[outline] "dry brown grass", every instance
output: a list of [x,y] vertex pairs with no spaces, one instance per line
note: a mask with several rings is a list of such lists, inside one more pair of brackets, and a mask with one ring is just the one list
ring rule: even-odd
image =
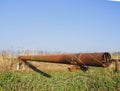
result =
[[7,53],[2,53],[0,56],[0,72],[9,71],[14,71],[16,67],[16,64],[17,62],[15,57],[7,55]]
[[65,70],[69,70],[67,69],[71,67],[74,65],[62,64],[54,63],[40,62],[28,61],[26,62],[30,63],[28,64],[25,64],[24,61],[20,67],[20,70],[24,72],[26,72],[35,71],[30,67],[29,66],[29,64],[31,65],[35,67],[36,69],[43,70],[43,71],[46,70],[52,71]]
[[[28,63],[36,68],[36,69],[43,70],[57,71],[60,70],[68,70],[69,67],[69,70],[73,71],[76,70],[76,67],[72,65],[62,64],[54,63],[40,62],[31,61],[27,61]],[[18,62],[17,58],[16,58],[12,56],[10,56],[4,53],[5,54],[0,55],[0,73],[6,71],[16,71],[17,69],[17,62]],[[35,71],[33,69],[29,67],[29,65],[26,65],[24,62],[20,67],[20,71],[27,72]],[[115,68],[115,63],[113,62],[108,68],[110,72],[114,70]],[[119,72],[120,70],[120,62],[118,63],[119,65]],[[79,69],[78,67],[77,69]]]
[[[50,71],[55,70],[53,71],[62,70],[68,70],[69,67],[72,67],[72,65],[62,64],[52,63],[42,62],[28,61],[27,61],[29,64],[33,66],[37,69],[44,70],[52,70]],[[16,71],[17,69],[17,64],[18,60],[17,59],[12,57],[8,57],[0,56],[0,73],[6,71]],[[35,71],[33,69],[29,67],[29,65],[28,65],[23,62],[22,63],[19,70],[25,72]]]

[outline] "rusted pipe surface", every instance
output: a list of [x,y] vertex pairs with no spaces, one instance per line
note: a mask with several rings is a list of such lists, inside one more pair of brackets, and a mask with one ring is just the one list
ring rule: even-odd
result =
[[84,53],[68,54],[63,54],[49,55],[33,56],[19,56],[18,59],[21,60],[27,61],[25,60],[32,61],[38,61],[45,62],[60,63],[71,64],[75,64],[81,66],[81,65],[86,66],[92,66],[105,67],[109,66],[111,63],[111,55],[109,53],[105,52],[106,53]]

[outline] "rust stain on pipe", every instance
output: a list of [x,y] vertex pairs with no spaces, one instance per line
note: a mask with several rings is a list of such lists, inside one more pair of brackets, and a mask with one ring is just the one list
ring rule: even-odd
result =
[[19,56],[18,58],[19,60],[28,61],[26,60],[30,61],[34,61],[47,62],[58,63],[69,64],[73,64],[81,66],[92,66],[103,67],[107,67],[111,64],[112,60],[111,62],[111,57],[110,53],[106,52],[104,53],[84,53],[68,54],[64,54],[48,55],[32,56]]

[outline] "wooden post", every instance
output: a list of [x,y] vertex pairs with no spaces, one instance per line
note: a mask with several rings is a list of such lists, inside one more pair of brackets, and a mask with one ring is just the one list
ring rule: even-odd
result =
[[117,52],[117,60],[115,62],[115,74],[117,72],[118,74],[119,70],[119,65],[118,60],[119,62],[118,54]]

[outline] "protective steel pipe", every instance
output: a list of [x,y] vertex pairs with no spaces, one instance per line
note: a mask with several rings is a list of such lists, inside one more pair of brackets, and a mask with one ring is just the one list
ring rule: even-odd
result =
[[28,61],[26,60],[30,61],[34,61],[47,62],[58,63],[69,64],[73,64],[81,66],[92,66],[103,67],[107,67],[111,64],[112,60],[111,62],[111,57],[110,53],[106,52],[104,53],[84,53],[68,54],[63,54],[49,55],[33,56],[19,56],[18,58],[19,60]]

